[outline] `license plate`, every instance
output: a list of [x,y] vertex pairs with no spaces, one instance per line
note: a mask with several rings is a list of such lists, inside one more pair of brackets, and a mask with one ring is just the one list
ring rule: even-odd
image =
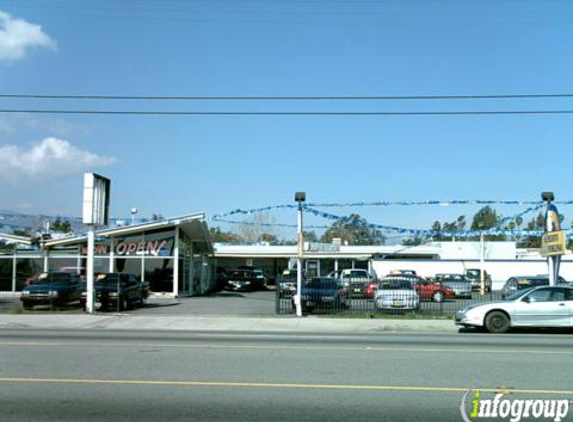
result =
[[359,292],[362,290],[357,288],[356,288],[355,287],[354,292]]
[[394,307],[402,307],[404,306],[404,302],[400,301],[394,301],[393,304]]

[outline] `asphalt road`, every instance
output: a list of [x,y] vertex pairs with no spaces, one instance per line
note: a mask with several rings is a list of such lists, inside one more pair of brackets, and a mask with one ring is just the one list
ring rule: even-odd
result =
[[[259,421],[459,421],[461,399],[468,388],[480,388],[484,397],[501,389],[513,398],[573,399],[573,336],[569,334],[513,334],[509,335],[459,334],[296,335],[265,333],[260,334],[179,332],[61,331],[1,330],[0,335],[0,421]],[[573,409],[567,420],[573,420]]]

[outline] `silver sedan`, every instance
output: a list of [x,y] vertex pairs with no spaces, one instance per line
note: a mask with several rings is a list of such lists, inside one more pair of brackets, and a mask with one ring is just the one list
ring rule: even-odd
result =
[[546,286],[520,291],[503,301],[474,304],[457,311],[455,318],[455,324],[467,327],[483,327],[492,333],[503,333],[513,327],[545,327],[550,328],[573,327],[573,287],[557,286]]

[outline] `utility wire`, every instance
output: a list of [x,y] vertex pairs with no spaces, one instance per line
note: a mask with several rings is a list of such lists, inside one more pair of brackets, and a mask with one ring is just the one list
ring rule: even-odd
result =
[[498,94],[476,95],[423,95],[401,96],[155,96],[151,95],[147,96],[141,95],[126,96],[118,95],[61,95],[39,94],[0,94],[0,98],[13,99],[29,99],[82,100],[103,100],[166,101],[292,101],[390,101],[413,100],[470,100],[493,99],[531,99],[554,98],[573,98],[573,93],[533,94]]
[[78,114],[87,115],[147,115],[170,116],[285,116],[435,116],[458,115],[554,115],[573,114],[573,110],[510,110],[504,111],[498,110],[476,111],[375,111],[371,112],[363,111],[343,111],[337,112],[319,111],[315,112],[311,111],[272,111],[268,112],[248,111],[164,111],[150,110],[146,111],[130,110],[69,110],[47,109],[0,109],[0,114],[15,113],[46,114]]

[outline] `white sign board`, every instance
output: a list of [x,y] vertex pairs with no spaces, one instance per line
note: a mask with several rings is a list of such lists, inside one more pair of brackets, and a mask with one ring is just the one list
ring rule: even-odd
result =
[[109,224],[110,183],[110,179],[101,176],[94,173],[86,173],[84,176],[83,213],[83,224],[97,226],[105,226]]

